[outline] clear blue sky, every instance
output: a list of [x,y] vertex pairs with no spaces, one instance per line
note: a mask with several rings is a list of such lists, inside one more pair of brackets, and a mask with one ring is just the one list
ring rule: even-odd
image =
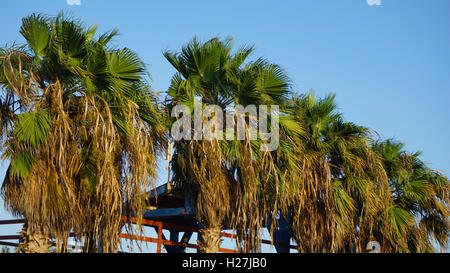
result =
[[[154,80],[153,85],[156,90],[166,90],[174,70],[162,55],[162,51],[168,49],[178,50],[195,35],[204,40],[217,36],[223,37],[234,36],[236,46],[253,43],[256,47],[255,58],[262,56],[286,69],[294,83],[295,89],[302,92],[312,89],[319,95],[336,92],[339,107],[347,119],[375,130],[385,138],[394,137],[406,143],[406,149],[410,151],[423,150],[422,158],[433,169],[441,170],[449,177],[450,131],[450,0],[381,0],[381,5],[369,6],[365,0],[319,0],[273,1],[256,0],[198,1],[117,1],[81,0],[81,5],[68,5],[66,0],[27,1],[17,0],[2,3],[3,14],[0,18],[0,46],[14,41],[23,42],[18,31],[23,17],[35,12],[55,15],[62,10],[68,11],[88,24],[98,24],[101,32],[119,27],[121,35],[117,40],[117,45],[129,47],[138,53],[147,64]],[[4,165],[0,173],[0,180],[4,175]],[[5,218],[5,213],[0,211],[0,218]]]

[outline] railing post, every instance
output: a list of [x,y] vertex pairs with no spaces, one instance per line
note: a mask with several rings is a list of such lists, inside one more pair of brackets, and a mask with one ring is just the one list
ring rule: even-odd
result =
[[157,249],[157,253],[161,253],[162,237],[162,224],[163,223],[159,222],[157,228],[158,226],[158,234]]

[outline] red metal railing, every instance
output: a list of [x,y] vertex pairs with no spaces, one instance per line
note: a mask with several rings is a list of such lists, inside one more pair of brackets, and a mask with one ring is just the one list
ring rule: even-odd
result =
[[[2,240],[18,240],[22,238],[22,236],[20,235],[0,235],[0,245],[11,246],[15,246],[19,245],[16,243],[6,242]],[[19,224],[23,224],[25,220],[21,219],[14,219],[12,220],[0,220],[0,225]]]
[[[142,225],[156,227],[157,229],[158,238],[154,238],[127,234],[122,232],[120,235],[121,238],[139,240],[148,242],[152,242],[157,244],[157,253],[161,253],[161,246],[164,245],[186,247],[191,248],[198,249],[198,245],[194,244],[178,242],[162,239],[162,230],[167,229],[188,232],[199,232],[198,228],[183,226],[158,221],[143,219],[141,221]],[[219,248],[219,252],[228,253],[238,253],[238,251],[230,249],[223,248]],[[121,220],[128,221],[132,223],[137,223],[137,219],[133,217],[126,218],[128,217],[123,216]],[[231,238],[235,238],[235,236],[229,233],[221,232],[221,236]]]
[[[144,236],[125,233],[121,233],[119,237],[126,239],[143,241],[157,244],[156,252],[161,254],[162,245],[184,247],[198,249],[198,245],[189,243],[172,241],[163,239],[162,233],[163,229],[173,230],[187,232],[199,232],[201,229],[186,226],[182,226],[164,222],[144,219],[141,219],[141,223],[145,226],[155,227],[157,230],[157,238],[148,237]],[[20,235],[0,235],[0,245],[17,246],[18,244],[2,241],[5,240],[18,240],[23,237]],[[14,220],[0,220],[0,225],[17,224],[24,224],[24,219],[16,219]],[[138,219],[131,217],[122,216],[122,220],[125,221],[136,224]],[[268,240],[260,240],[264,244],[270,244],[287,247],[285,244],[278,242],[272,242]],[[219,252],[228,253],[238,253],[238,251],[236,250],[224,248],[219,248]],[[236,235],[231,233],[221,232],[220,235],[227,238],[235,239]],[[296,249],[296,246],[289,245],[289,249]],[[72,232],[71,237],[75,236]]]

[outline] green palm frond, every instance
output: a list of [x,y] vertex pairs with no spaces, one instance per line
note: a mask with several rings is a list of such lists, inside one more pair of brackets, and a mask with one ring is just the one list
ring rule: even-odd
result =
[[108,45],[112,40],[115,37],[119,35],[119,31],[117,28],[105,33],[99,36],[99,37],[96,42],[100,47],[104,47]]
[[16,152],[12,154],[10,164],[10,173],[13,177],[22,178],[26,178],[31,172],[34,165],[36,161],[35,156],[28,152]]
[[413,223],[414,219],[414,217],[407,211],[395,205],[391,205],[388,209],[389,221],[389,223],[393,230],[398,234],[405,234],[409,226]]
[[86,49],[87,42],[86,31],[81,23],[74,20],[71,20],[61,13],[56,18],[51,25],[52,27],[52,40],[56,47],[57,53],[61,61],[65,61],[78,62],[84,57],[87,52]]
[[20,32],[23,35],[31,49],[34,51],[35,55],[40,56],[45,56],[48,45],[50,41],[51,36],[49,24],[48,20],[44,16],[33,14],[29,16],[22,19],[22,24]]
[[123,80],[139,80],[143,75],[145,71],[144,70],[142,62],[137,55],[137,54],[125,47],[124,49],[112,51],[111,53],[107,55],[108,71],[111,75],[113,77]]
[[14,125],[13,136],[20,142],[26,143],[36,147],[46,142],[51,132],[52,124],[50,114],[48,109],[41,109],[43,110],[24,113],[16,115],[16,121]]
[[404,184],[403,189],[406,198],[410,198],[415,200],[417,202],[425,203],[427,200],[435,197],[435,193],[433,188],[432,185],[425,180],[416,180],[414,181],[409,181]]
[[356,208],[355,203],[355,202],[351,196],[349,196],[342,186],[342,183],[339,181],[335,181],[333,184],[333,195],[334,199],[333,199],[336,204],[341,215],[347,217],[353,214]]

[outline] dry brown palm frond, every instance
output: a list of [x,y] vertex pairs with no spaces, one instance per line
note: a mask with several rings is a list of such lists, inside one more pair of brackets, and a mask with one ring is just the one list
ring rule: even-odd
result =
[[[83,97],[76,101],[62,101],[63,88],[58,81],[48,86],[43,96],[51,96],[52,133],[44,144],[31,151],[36,159],[31,172],[26,178],[18,178],[10,173],[3,186],[3,194],[10,209],[25,216],[31,228],[42,228],[49,238],[58,238],[64,240],[72,229],[80,239],[84,238],[86,242],[85,246],[97,248],[99,243],[105,252],[116,251],[119,240],[118,236],[121,226],[122,204],[125,199],[129,209],[140,212],[145,204],[143,194],[152,184],[156,176],[155,169],[157,153],[148,135],[149,128],[136,118],[136,106],[130,103],[128,121],[131,129],[125,137],[119,133],[113,122],[113,118],[108,105],[102,98],[95,96],[91,98]],[[76,103],[77,113],[71,118],[67,112],[70,105]],[[91,182],[86,175],[86,168],[95,176]],[[38,102],[33,105],[37,109],[48,106]]]

